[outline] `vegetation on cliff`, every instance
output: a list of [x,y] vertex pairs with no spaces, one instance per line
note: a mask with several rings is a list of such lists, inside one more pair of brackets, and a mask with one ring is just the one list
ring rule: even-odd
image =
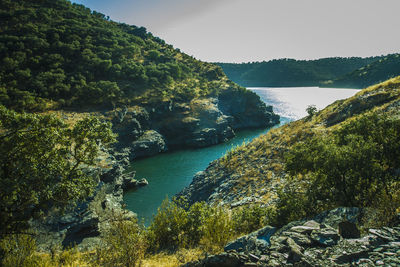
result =
[[65,207],[72,202],[86,198],[92,192],[97,183],[96,177],[85,169],[89,166],[96,165],[96,160],[100,147],[114,141],[115,137],[111,132],[110,124],[102,122],[93,117],[80,120],[74,126],[69,126],[62,121],[53,116],[23,113],[20,114],[0,106],[0,230],[0,239],[4,235],[26,231],[28,220],[36,216],[42,216],[52,209]]

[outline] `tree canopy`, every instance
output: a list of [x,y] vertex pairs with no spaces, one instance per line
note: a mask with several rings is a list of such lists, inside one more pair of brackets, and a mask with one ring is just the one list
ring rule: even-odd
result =
[[83,6],[64,0],[3,0],[0,9],[0,59],[0,103],[10,108],[22,110],[35,110],[61,106],[113,106],[121,103],[126,104],[136,100],[144,101],[153,98],[174,98],[178,99],[211,94],[215,93],[226,84],[226,78],[219,66],[201,62],[175,49],[159,38],[155,37],[144,28],[111,21],[104,15]]
[[[285,162],[285,169],[292,178],[280,194],[278,209],[281,215],[279,219],[282,223],[305,216],[313,215],[330,208],[344,206],[369,207],[373,206],[380,201],[387,199],[393,199],[398,195],[400,183],[400,177],[398,169],[400,158],[400,120],[392,117],[372,113],[360,116],[356,119],[352,120],[330,133],[316,136],[296,145],[286,153]],[[398,204],[390,200],[386,208],[391,209],[390,214],[394,215]]]
[[[280,59],[268,61],[236,64],[232,63],[218,63],[223,69],[229,78],[243,86],[321,86],[336,86],[354,88],[362,88],[398,75],[400,74],[399,66],[399,62],[395,55],[362,58],[358,57],[351,57],[347,58],[341,57],[325,58],[313,60]],[[356,74],[363,73],[363,68],[370,68],[370,64],[372,69],[380,69],[379,73],[371,70],[362,77]],[[387,65],[383,68],[380,67],[383,63]]]
[[24,229],[28,220],[47,211],[52,207],[65,207],[73,201],[82,200],[90,194],[96,184],[95,177],[85,171],[85,167],[95,164],[95,160],[98,154],[100,146],[113,142],[115,137],[112,133],[109,123],[104,123],[93,117],[78,121],[72,128],[59,119],[53,116],[23,113],[20,114],[0,106],[0,162],[0,234]]

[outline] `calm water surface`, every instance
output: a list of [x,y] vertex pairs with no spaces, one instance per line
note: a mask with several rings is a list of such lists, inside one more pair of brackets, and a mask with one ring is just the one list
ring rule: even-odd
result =
[[[149,185],[138,189],[127,192],[124,197],[124,201],[128,209],[137,213],[140,219],[144,219],[147,226],[150,222],[152,217],[156,212],[161,203],[167,196],[171,197],[189,185],[195,173],[205,169],[210,162],[222,156],[229,150],[236,146],[249,141],[261,134],[265,133],[270,129],[258,129],[238,132],[236,137],[225,143],[210,147],[195,149],[188,149],[165,153],[149,158],[134,161],[130,168],[136,170],[136,179],[145,178],[149,181]],[[274,111],[281,116],[281,125],[286,123],[303,117],[307,115],[305,110],[308,105],[314,104],[319,109],[323,108],[337,100],[347,98],[355,94],[360,90],[346,89],[339,89],[311,87],[297,88],[248,88],[260,96],[263,101],[274,107]]]

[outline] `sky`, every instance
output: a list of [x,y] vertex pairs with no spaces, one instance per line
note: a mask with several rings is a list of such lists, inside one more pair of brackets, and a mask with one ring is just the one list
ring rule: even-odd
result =
[[398,15],[400,8],[400,0],[71,0],[109,16],[112,20],[138,26],[144,26],[149,31],[180,50],[201,60],[212,62],[251,62],[282,58],[311,59],[339,56],[343,57],[354,56],[374,56],[400,52],[400,20]]

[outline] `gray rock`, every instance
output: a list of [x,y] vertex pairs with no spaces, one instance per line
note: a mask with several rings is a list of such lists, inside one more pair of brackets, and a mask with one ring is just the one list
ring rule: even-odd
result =
[[138,181],[136,179],[132,178],[125,178],[123,179],[122,188],[123,190],[127,190],[137,187],[138,183]]
[[338,233],[335,229],[328,227],[326,228],[320,229],[318,230],[314,230],[311,234],[311,238],[319,244],[325,246],[332,246],[336,245],[340,238],[339,234]]
[[243,236],[232,242],[227,244],[224,248],[225,251],[233,250],[240,251],[248,251],[252,250],[263,251],[267,249],[267,248],[270,244],[270,239],[276,230],[276,227],[267,226],[257,231],[245,236]]
[[69,227],[67,231],[64,239],[62,243],[62,244],[64,248],[69,247],[71,247],[82,242],[83,239],[91,237],[95,237],[99,235],[100,234],[99,227],[99,219],[97,216],[93,215],[86,215],[83,219],[74,224]]
[[233,117],[233,128],[237,129],[253,127],[268,127],[279,123],[279,116],[275,115],[272,110],[272,107],[267,107],[260,99],[255,93],[237,90],[226,90],[219,95],[218,100],[219,100],[218,105],[219,109],[225,114]]
[[304,249],[297,244],[293,239],[289,238],[286,241],[289,248],[288,261],[293,263],[295,262],[299,262],[304,257],[303,253]]
[[[389,266],[400,266],[400,227],[384,227],[380,229],[370,229],[368,235],[361,238],[343,239],[335,228],[342,222],[357,221],[359,217],[354,208],[340,208],[322,213],[310,220],[295,221],[276,230],[271,227],[264,228],[245,236],[241,237],[227,245],[224,253],[206,258],[197,262],[195,266],[207,266],[211,259],[216,260],[222,267],[226,263],[233,264],[230,259],[239,259],[242,267],[248,264],[256,266],[356,266],[374,266],[378,264]],[[257,243],[263,235],[268,242]]]
[[138,182],[137,180],[137,185],[140,186],[145,186],[149,184],[147,180],[144,178],[140,179]]
[[145,133],[137,140],[133,142],[130,146],[130,148],[132,152],[131,154],[133,158],[138,158],[151,156],[167,150],[167,148],[163,136],[156,131],[152,130],[148,130],[150,131],[143,132]]
[[119,164],[114,164],[111,169],[105,171],[104,173],[100,175],[100,180],[105,183],[110,183],[114,182],[117,177],[121,176],[124,170],[124,167]]

